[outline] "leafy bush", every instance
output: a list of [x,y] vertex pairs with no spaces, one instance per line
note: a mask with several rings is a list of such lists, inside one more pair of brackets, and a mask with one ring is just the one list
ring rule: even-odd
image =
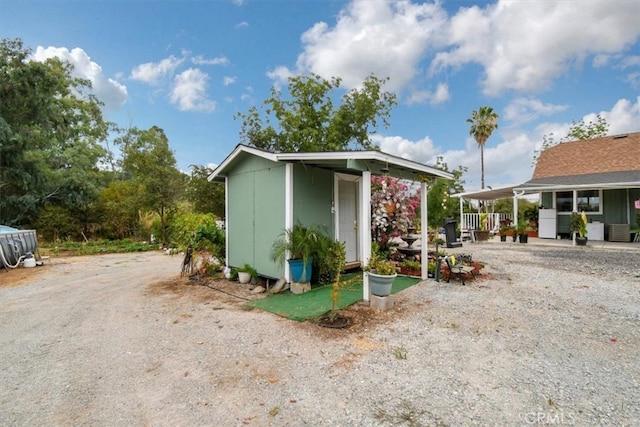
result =
[[318,249],[314,255],[313,266],[314,273],[317,272],[318,276],[316,281],[322,283],[333,283],[344,268],[346,255],[345,250],[344,243],[336,241],[326,235],[321,235],[319,241]]
[[183,250],[190,246],[197,251],[206,251],[217,257],[223,257],[225,253],[225,236],[224,231],[218,228],[214,214],[199,214],[187,213],[176,215],[173,219],[170,229],[170,235],[174,244]]

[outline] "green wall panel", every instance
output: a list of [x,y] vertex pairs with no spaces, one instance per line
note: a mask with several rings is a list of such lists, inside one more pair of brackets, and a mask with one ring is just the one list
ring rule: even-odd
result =
[[247,263],[251,265],[262,275],[269,277],[282,277],[285,268],[275,264],[270,257],[272,244],[284,228],[284,183],[285,169],[284,164],[275,163],[258,157],[250,156],[245,156],[233,166],[228,175],[229,189],[228,223],[229,241],[229,257],[227,261],[230,266],[238,267]]
[[284,266],[277,265],[271,259],[271,252],[274,241],[281,235],[285,227],[285,169],[283,164],[279,168],[263,169],[255,173],[254,213],[255,217],[254,257],[254,266],[259,273],[265,276],[279,278],[284,275]]
[[253,264],[253,237],[254,223],[253,219],[254,205],[254,179],[252,174],[243,173],[236,175],[232,174],[228,176],[228,209],[227,228],[229,237],[228,244],[228,250],[229,258],[227,262],[229,265],[237,267],[242,266],[246,263]]
[[293,187],[294,199],[294,223],[298,220],[306,225],[318,225],[326,228],[328,233],[332,235],[334,229],[332,207],[334,183],[334,175],[332,171],[295,164],[294,167],[294,183]]
[[607,224],[616,224],[627,223],[626,203],[627,205],[627,193],[625,189],[616,189],[612,190],[603,190],[603,210],[604,216],[603,221]]
[[[605,225],[612,224],[625,224],[629,222],[629,216],[631,219],[631,226],[634,227],[635,217],[634,200],[640,199],[640,189],[613,189],[609,190],[603,190],[602,195],[602,200],[603,214],[588,214],[589,221],[599,221],[605,223]],[[558,214],[558,233],[569,233],[569,221],[570,215]],[[552,206],[553,193],[542,193],[542,202],[544,206]],[[607,234],[607,229],[605,226],[605,234]]]

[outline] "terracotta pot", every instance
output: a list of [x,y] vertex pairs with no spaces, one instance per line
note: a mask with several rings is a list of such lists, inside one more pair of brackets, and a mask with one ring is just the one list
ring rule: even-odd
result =
[[476,239],[479,241],[485,241],[489,239],[489,231],[484,230],[480,230],[475,232],[476,234]]

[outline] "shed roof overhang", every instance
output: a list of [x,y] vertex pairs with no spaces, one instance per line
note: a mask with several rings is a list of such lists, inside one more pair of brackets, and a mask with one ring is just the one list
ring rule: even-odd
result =
[[361,175],[362,172],[367,171],[374,175],[388,175],[403,179],[415,181],[429,181],[435,178],[454,179],[452,174],[424,164],[379,151],[312,152],[288,153],[274,153],[240,144],[234,150],[209,176],[209,181],[222,181],[235,161],[244,154],[249,154],[261,157],[276,162],[299,163],[304,165],[316,167],[353,175]]
[[499,199],[510,198],[514,196],[514,190],[517,186],[506,186],[493,189],[494,188],[486,188],[488,189],[453,194],[452,197],[456,197],[465,199],[470,200],[495,200]]

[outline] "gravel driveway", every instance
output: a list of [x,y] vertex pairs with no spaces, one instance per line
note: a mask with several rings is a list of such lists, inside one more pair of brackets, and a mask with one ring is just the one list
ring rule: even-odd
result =
[[380,313],[358,304],[344,313],[356,318],[356,325],[346,330],[327,330],[309,322],[298,323],[243,307],[244,300],[213,290],[223,283],[201,286],[179,278],[181,258],[155,253],[69,258],[35,270],[17,286],[8,286],[6,272],[0,270],[0,425],[216,426],[389,425],[433,426],[566,424],[571,425],[639,425],[640,416],[640,253],[576,248],[549,248],[515,245],[467,245],[462,249],[487,265],[483,277],[464,286],[428,280],[397,295],[394,310]]

